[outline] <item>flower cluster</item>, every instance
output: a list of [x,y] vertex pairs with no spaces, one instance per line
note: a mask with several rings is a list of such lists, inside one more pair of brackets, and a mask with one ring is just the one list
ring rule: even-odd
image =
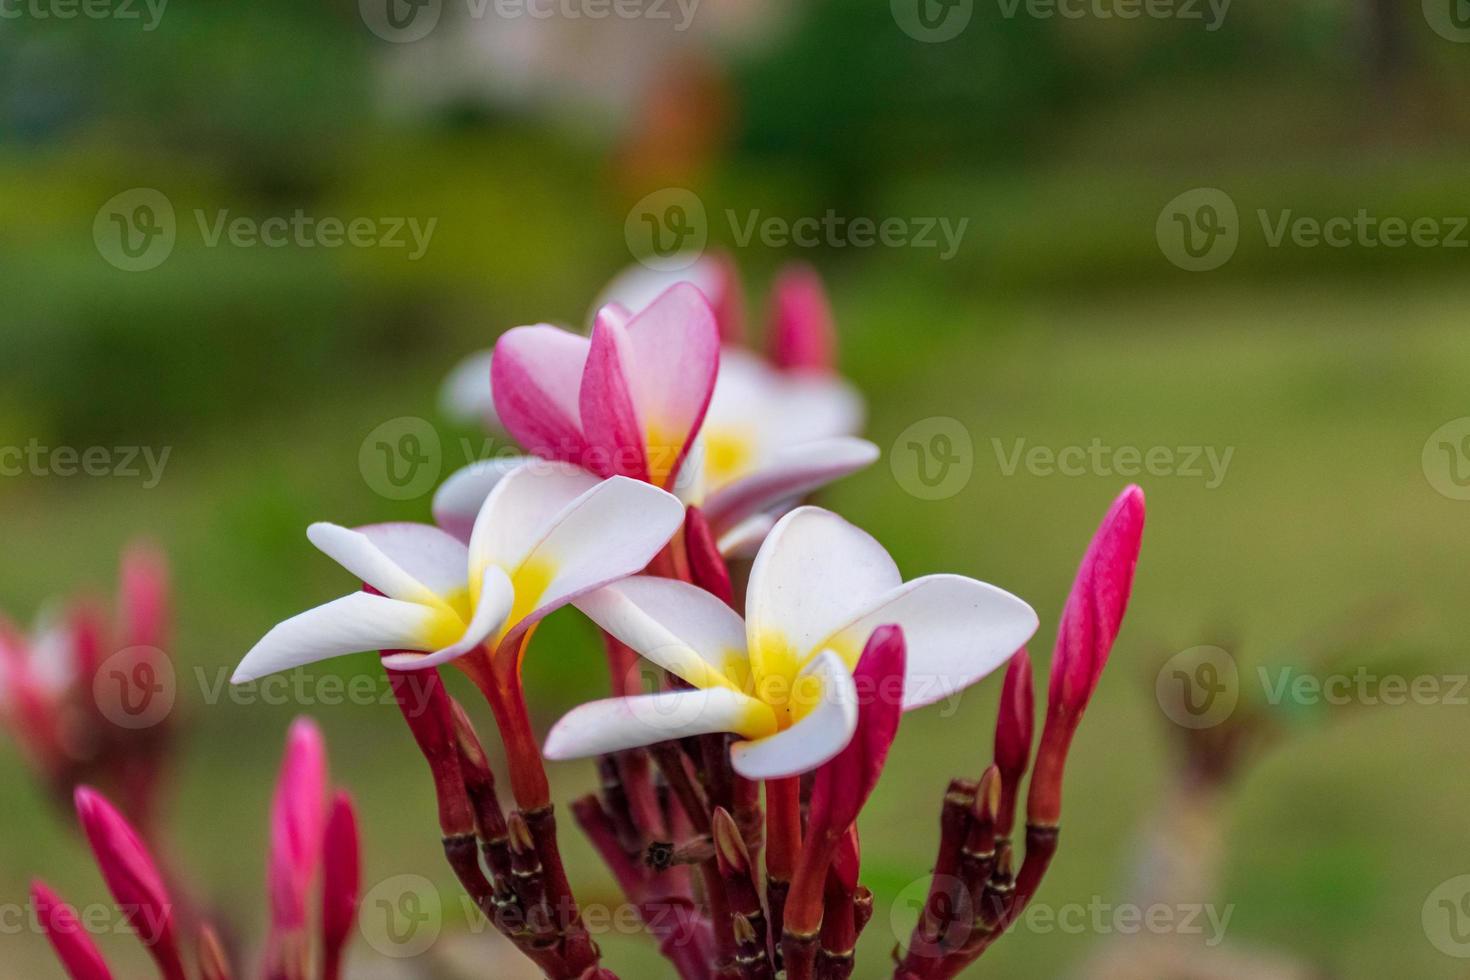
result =
[[[307,539],[349,572],[361,588],[277,624],[243,657],[237,683],[349,653],[376,651],[432,780],[445,858],[478,910],[551,980],[616,980],[583,919],[561,851],[545,761],[595,758],[601,790],[571,803],[571,812],[682,980],[846,980],[874,900],[860,880],[859,816],[878,782],[904,713],[952,696],[1006,666],[993,762],[979,780],[954,780],[941,808],[941,843],[928,903],[895,969],[898,980],[951,978],[979,957],[1027,906],[1057,849],[1065,757],[1124,617],[1143,528],[1143,493],[1131,486],[1118,497],[1085,555],[1061,619],[1044,722],[1033,762],[1033,693],[1027,645],[1040,624],[1029,604],[995,585],[950,572],[907,578],[877,539],[809,499],[820,487],[872,464],[879,452],[860,437],[863,401],[835,369],[836,332],[821,282],[804,266],[783,270],[774,286],[766,356],[746,347],[740,287],[729,260],[712,256],[673,276],[625,272],[603,294],[586,335],[545,324],[513,328],[450,375],[445,400],[511,435],[525,454],[476,464],[452,475],[433,497],[433,523],[312,524]],[[334,979],[358,892],[355,821],[345,797],[325,813],[325,757],[315,728],[297,723],[273,809],[269,880],[273,927],[264,954],[271,980]],[[520,669],[539,622],[562,607],[573,607],[603,634],[613,696],[575,708],[537,739]],[[137,836],[98,794],[81,789],[77,806],[113,894],[157,928],[139,930],[167,980],[186,976],[163,879]],[[471,712],[448,694],[439,668],[459,669],[487,701],[511,779],[507,808]],[[59,901],[36,886],[53,941],[75,979],[98,980],[109,973]],[[199,944],[202,976],[228,978],[231,970],[207,928]],[[1028,767],[1024,852],[1010,840]],[[308,898],[318,873],[323,879],[321,926],[313,933]]]
[[[355,921],[360,887],[360,860],[357,821],[351,797],[341,791],[328,801],[326,754],[321,734],[313,724],[303,719],[292,726],[271,812],[271,844],[267,863],[271,929],[263,954],[263,975],[270,980],[340,980],[345,952]],[[238,974],[219,932],[208,922],[190,923],[143,838],[107,798],[89,787],[77,788],[75,810],[108,888],[131,929],[143,943],[164,980],[229,980]],[[75,910],[39,880],[32,885],[32,900],[40,922],[71,980],[111,980],[113,974]],[[194,970],[189,970],[184,937],[192,925],[196,934]],[[314,929],[309,904],[320,879],[319,916]]]

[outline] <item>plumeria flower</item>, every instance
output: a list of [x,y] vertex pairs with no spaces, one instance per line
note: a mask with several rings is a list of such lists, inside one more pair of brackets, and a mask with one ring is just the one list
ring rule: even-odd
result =
[[[714,348],[717,317],[703,293],[718,277],[700,271],[725,266],[693,264],[684,279],[621,277],[610,291],[628,300],[602,306],[589,341],[549,326],[513,329],[500,342],[490,368],[501,422],[524,445],[539,455],[570,460],[603,472],[617,472],[674,489],[687,502],[700,505],[727,554],[752,553],[781,512],[806,493],[873,463],[879,455],[877,447],[851,435],[862,427],[862,400],[848,383],[815,364],[810,351],[832,349],[830,340],[801,339],[804,333],[830,336],[832,324],[816,276],[803,270],[789,274],[778,295],[778,317],[797,370],[781,372],[742,347]],[[519,458],[474,463],[451,476],[435,498],[436,521],[463,535],[480,501]],[[719,367],[712,393],[706,390],[708,363],[717,358]],[[653,285],[668,287],[650,301]]]
[[[958,575],[932,575],[905,582],[891,557],[874,538],[832,513],[815,507],[800,507],[779,520],[755,557],[747,592],[745,620],[712,595],[687,583],[645,576],[630,578],[580,598],[575,605],[606,631],[694,689],[596,701],[573,710],[554,727],[546,741],[545,756],[555,759],[581,758],[698,734],[729,732],[743,737],[733,748],[733,767],[749,779],[779,779],[814,769],[839,753],[850,741],[857,723],[859,697],[899,697],[905,710],[921,707],[978,681],[1022,646],[1038,626],[1036,614],[1025,602],[994,586]],[[866,642],[878,626],[900,625],[908,652],[901,691],[856,691],[852,674]]]
[[467,544],[437,527],[412,523],[373,524],[353,530],[329,523],[313,524],[307,532],[311,542],[370,587],[295,616],[276,626],[246,655],[233,676],[236,683],[343,654],[364,651],[394,651],[383,660],[392,669],[426,668],[449,662],[483,646],[493,649],[522,635],[546,615],[583,594],[643,569],[682,523],[683,507],[674,496],[645,483],[621,477],[605,480],[571,465],[537,461],[516,468],[497,484],[480,507]]

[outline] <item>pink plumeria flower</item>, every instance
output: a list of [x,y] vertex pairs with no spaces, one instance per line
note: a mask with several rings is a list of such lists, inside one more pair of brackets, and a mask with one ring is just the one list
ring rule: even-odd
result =
[[800,507],[778,521],[754,560],[743,619],[713,595],[686,583],[642,575],[586,595],[575,604],[608,633],[692,686],[686,690],[603,700],[575,708],[552,729],[544,749],[548,759],[580,758],[697,734],[732,732],[744,738],[732,748],[735,770],[750,779],[779,779],[814,769],[838,754],[850,742],[858,719],[858,701],[852,674],[866,642],[878,626],[900,625],[908,651],[901,692],[885,692],[908,710],[932,703],[981,679],[1023,645],[1037,628],[1037,616],[1028,604],[995,586],[957,575],[930,575],[905,583],[894,561],[874,538],[836,515],[816,507]]
[[683,507],[673,495],[642,482],[619,477],[605,480],[571,465],[533,460],[505,476],[484,500],[466,543],[437,527],[412,523],[370,525],[353,530],[325,522],[310,526],[308,539],[373,590],[353,593],[277,624],[246,656],[233,675],[236,683],[340,655],[363,651],[397,651],[383,659],[391,669],[425,668],[449,662],[483,646],[495,649],[508,637],[514,639],[551,612],[587,592],[642,570],[682,524]]

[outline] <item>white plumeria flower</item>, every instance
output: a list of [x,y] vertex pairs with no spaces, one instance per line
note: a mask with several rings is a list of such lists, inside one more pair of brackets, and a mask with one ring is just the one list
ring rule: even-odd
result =
[[778,521],[755,558],[748,589],[745,620],[712,595],[684,582],[645,576],[633,577],[581,597],[575,604],[604,630],[695,688],[593,702],[572,710],[549,733],[544,752],[551,760],[587,757],[694,735],[727,732],[743,737],[731,751],[735,770],[749,779],[780,779],[811,770],[832,758],[848,744],[858,721],[858,700],[851,674],[871,633],[882,624],[900,625],[908,652],[902,699],[904,710],[922,707],[978,681],[1022,647],[1038,627],[1037,616],[1027,603],[992,585],[958,575],[930,575],[905,583],[893,560],[874,538],[836,515],[816,507],[800,507]]
[[313,544],[382,595],[360,591],[304,612],[276,626],[247,654],[232,678],[237,683],[343,654],[372,650],[394,652],[383,660],[392,669],[425,668],[445,663],[485,645],[496,648],[508,637],[513,640],[544,616],[585,593],[642,570],[683,523],[683,507],[674,496],[648,484],[620,477],[603,480],[577,467],[538,460],[506,474],[482,502],[467,544],[437,527],[412,523],[378,524],[353,530],[327,523],[312,524],[307,534]]

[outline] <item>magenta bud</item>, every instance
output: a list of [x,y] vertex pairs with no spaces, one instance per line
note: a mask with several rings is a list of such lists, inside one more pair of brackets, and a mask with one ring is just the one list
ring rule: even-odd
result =
[[308,896],[321,862],[327,771],[326,749],[320,729],[310,719],[300,718],[292,723],[271,810],[271,835],[268,879],[273,933],[278,936],[303,929],[307,923]]
[[999,802],[996,812],[997,834],[1007,837],[1012,826],[1018,789],[1028,764],[1033,740],[1035,715],[1032,666],[1027,651],[1023,648],[1011,658],[1004,677],[997,719],[994,750],[995,765],[999,775]]
[[31,897],[40,925],[71,980],[112,980],[112,975],[100,952],[87,934],[74,909],[63,901],[42,882],[34,881],[31,887]]
[[836,339],[834,321],[824,286],[817,272],[806,264],[794,263],[784,268],[777,277],[773,290],[769,348],[771,361],[781,370],[830,372],[836,368]]
[[336,976],[339,971],[343,951],[353,931],[360,897],[361,851],[357,817],[351,795],[340,791],[334,799],[326,826],[323,848],[322,925],[324,962],[333,967],[328,976]]

